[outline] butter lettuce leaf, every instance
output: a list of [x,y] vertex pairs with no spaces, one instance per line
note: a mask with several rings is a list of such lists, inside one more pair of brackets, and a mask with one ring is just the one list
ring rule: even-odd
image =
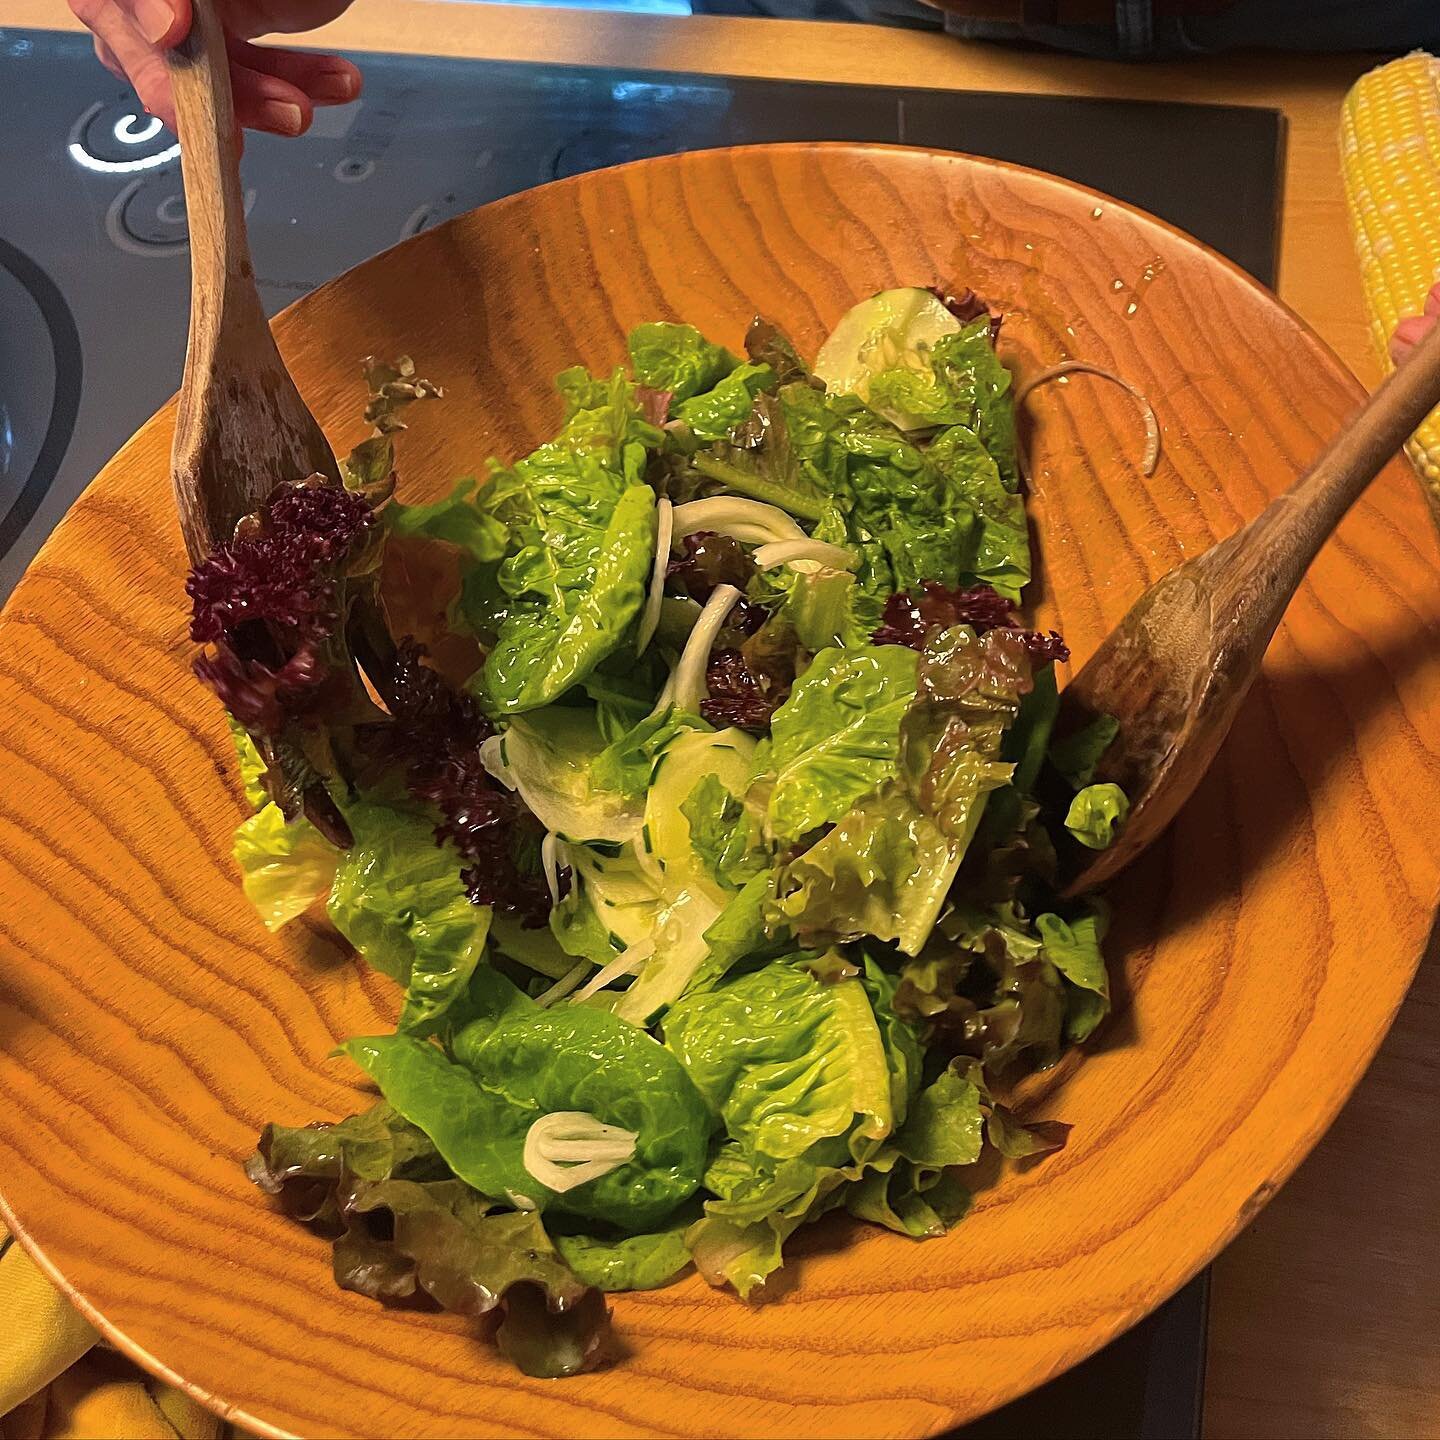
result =
[[581,1110],[638,1135],[635,1156],[621,1167],[558,1196],[529,1178],[524,1190],[547,1210],[644,1231],[663,1223],[697,1188],[705,1167],[711,1122],[699,1095],[674,1056],[646,1032],[605,1012],[585,1006],[562,1005],[552,1009],[539,1009],[492,1026],[463,1031],[454,1042],[455,1054],[486,1093],[499,1097],[521,1118],[522,1132],[544,1113]]
[[582,1282],[604,1292],[651,1290],[667,1284],[692,1265],[692,1258],[684,1237],[690,1222],[686,1221],[665,1230],[607,1239],[590,1235],[558,1235],[554,1237],[555,1247],[570,1269]]
[[740,365],[708,391],[683,400],[674,407],[675,416],[687,426],[695,438],[704,442],[721,440],[744,424],[750,418],[757,395],[775,385],[775,376],[769,366],[746,363]]
[[360,802],[345,811],[356,841],[337,866],[327,907],[330,920],[371,966],[407,987],[398,1028],[420,1034],[434,1033],[453,1004],[462,997],[483,955],[491,919],[491,909],[470,903],[460,876],[464,863],[454,847],[436,845],[433,819],[427,814]]
[[605,405],[572,413],[558,436],[494,479],[482,492],[487,514],[504,527],[507,538],[504,558],[496,569],[488,616],[473,595],[466,602],[473,626],[497,633],[482,674],[485,699],[499,713],[518,713],[546,704],[586,677],[620,645],[642,605],[652,565],[655,536],[655,494],[641,479],[647,451],[661,445],[664,432],[644,420],[629,383],[618,377],[610,384]]
[[233,853],[242,875],[242,889],[269,931],[276,931],[305,912],[330,889],[343,853],[302,816],[288,823],[278,804],[268,803],[235,830]]
[[1066,830],[1083,845],[1092,850],[1104,850],[1114,843],[1129,813],[1129,801],[1120,786],[1108,782],[1086,786],[1074,796],[1064,820]]
[[768,811],[770,829],[777,839],[792,841],[844,815],[850,805],[892,775],[900,755],[900,726],[914,699],[917,661],[914,652],[899,646],[866,646],[848,650],[833,648],[821,651],[796,682],[788,699],[772,716],[770,762],[774,775]]
[[454,545],[468,558],[476,562],[499,561],[505,553],[506,529],[491,511],[477,502],[478,480],[472,475],[458,480],[449,496],[431,504],[390,504],[383,512],[389,531],[394,535],[439,540]]
[[730,352],[710,342],[689,324],[653,322],[639,326],[629,334],[628,347],[636,382],[641,386],[670,393],[674,402],[682,402],[712,389],[735,369],[740,362]]

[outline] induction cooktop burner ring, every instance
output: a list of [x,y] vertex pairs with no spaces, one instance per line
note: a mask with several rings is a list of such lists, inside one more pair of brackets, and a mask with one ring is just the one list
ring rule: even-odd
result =
[[39,310],[52,347],[55,377],[53,401],[45,433],[32,469],[10,506],[0,516],[0,558],[5,555],[34,515],[53,482],[71,440],[79,410],[83,370],[83,356],[78,328],[63,294],[47,272],[16,247],[0,237],[0,263],[30,295]]

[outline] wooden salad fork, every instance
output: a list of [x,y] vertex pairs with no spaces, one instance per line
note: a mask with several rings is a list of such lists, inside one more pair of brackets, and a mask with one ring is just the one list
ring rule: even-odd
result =
[[278,484],[319,474],[338,484],[341,479],[334,453],[295,385],[276,346],[257,291],[247,236],[239,171],[240,134],[235,121],[225,36],[212,0],[193,0],[193,22],[187,39],[170,53],[169,63],[180,140],[192,266],[190,329],[172,453],[172,480],[183,535],[192,564],[232,537],[238,520],[256,510]]
[[1065,734],[1106,713],[1119,723],[1118,734],[1097,765],[1094,779],[1119,783],[1131,802],[1130,814],[1113,846],[1085,857],[1066,888],[1071,895],[1095,888],[1119,872],[1163,832],[1208,769],[1257,675],[1271,637],[1314,557],[1353,504],[1428,414],[1440,404],[1440,330],[1437,326],[1365,403],[1299,480],[1238,532],[1167,574],[1145,592],[1062,693],[1058,733]]

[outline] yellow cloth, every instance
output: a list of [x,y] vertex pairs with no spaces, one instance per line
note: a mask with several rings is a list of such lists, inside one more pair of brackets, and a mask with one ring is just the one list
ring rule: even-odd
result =
[[228,1433],[222,1421],[181,1392],[148,1377],[118,1355],[97,1344],[98,1333],[72,1308],[0,1225],[0,1440],[220,1440]]

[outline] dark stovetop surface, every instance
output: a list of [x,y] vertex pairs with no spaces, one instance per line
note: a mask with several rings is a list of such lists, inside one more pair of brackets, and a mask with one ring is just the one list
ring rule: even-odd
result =
[[[352,107],[320,112],[311,135],[292,142],[257,135],[247,145],[244,168],[253,252],[266,306],[272,312],[370,254],[465,209],[560,176],[639,157],[729,144],[792,140],[897,142],[984,154],[1052,170],[1144,207],[1192,232],[1270,284],[1274,275],[1283,137],[1279,115],[1258,110],[806,84],[368,54],[366,95]],[[0,134],[0,452],[0,602],[72,500],[115,450],[176,389],[183,359],[188,291],[185,215],[174,138],[146,119],[130,95],[100,69],[82,36],[0,29],[0,88],[6,120]],[[1204,1354],[1204,1285],[1199,1281],[1086,1365],[961,1433],[969,1437],[1183,1437],[1196,1435]]]

